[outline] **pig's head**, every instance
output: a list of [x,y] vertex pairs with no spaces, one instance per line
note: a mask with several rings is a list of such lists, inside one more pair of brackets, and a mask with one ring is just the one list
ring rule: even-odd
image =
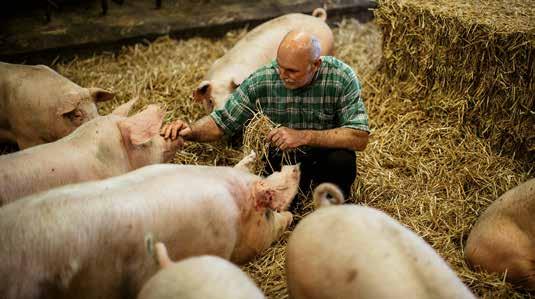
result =
[[58,95],[59,100],[55,108],[54,115],[56,121],[53,122],[54,126],[52,140],[56,140],[69,134],[82,124],[98,116],[98,113],[96,103],[107,101],[113,98],[114,94],[103,89],[97,88],[81,88],[77,86],[70,86],[75,84],[69,84],[68,91],[64,91],[61,95]]
[[[152,164],[167,162],[173,158],[176,151],[184,142],[180,137],[174,140],[164,139],[159,133],[163,120],[164,114],[157,105],[149,105],[146,109],[117,123],[121,133],[123,143],[127,153],[131,169],[135,169]],[[115,111],[114,111],[115,114],[121,114]]]
[[257,201],[257,205],[263,206],[267,206],[277,211],[281,211],[286,210],[297,193],[299,184],[300,174],[299,165],[294,165],[290,166],[284,165],[280,172],[275,172],[266,178],[256,183],[255,189],[257,193],[267,196],[260,196],[258,200],[266,200],[266,202]]
[[202,81],[197,88],[193,93],[193,98],[202,104],[207,114],[211,113],[215,109],[223,108],[230,94],[238,87],[240,82],[235,82],[238,81],[233,79],[229,81],[209,80]]
[[284,211],[288,206],[297,193],[300,175],[299,166],[284,166],[281,172],[277,172],[266,178],[258,180],[253,184],[251,192],[251,200],[246,203],[250,205],[249,207],[242,207],[242,213],[240,221],[240,235],[238,243],[232,255],[231,260],[237,263],[245,263],[267,248],[284,233],[291,223],[293,218],[290,212]]

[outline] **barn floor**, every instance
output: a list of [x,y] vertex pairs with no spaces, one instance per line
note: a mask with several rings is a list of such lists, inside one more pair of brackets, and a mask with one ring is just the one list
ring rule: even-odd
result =
[[[240,28],[248,24],[252,26],[285,13],[296,12],[311,13],[316,7],[322,7],[325,1],[319,0],[302,0],[298,1],[276,0],[265,0],[246,2],[235,0],[200,0],[196,1],[182,0],[161,0],[161,8],[156,10],[156,0],[122,0],[108,1],[108,11],[104,16],[101,1],[51,0],[58,5],[50,9],[51,21],[46,21],[46,1],[35,2],[7,2],[0,13],[0,60],[16,63],[23,61],[35,64],[40,63],[48,64],[61,53],[61,57],[71,54],[86,53],[95,49],[114,49],[119,45],[153,39],[166,34],[183,38],[187,36],[215,36],[224,34],[228,30]],[[351,15],[363,21],[372,19],[372,12],[368,10],[370,0],[340,0],[327,2],[330,18]]]
[[[351,202],[371,206],[385,211],[419,234],[440,253],[475,294],[484,298],[531,298],[532,295],[502,282],[503,277],[475,272],[468,269],[462,258],[462,248],[473,224],[486,207],[502,193],[533,175],[533,170],[510,158],[500,156],[492,151],[488,143],[474,135],[469,129],[456,124],[453,120],[431,118],[410,99],[398,97],[395,86],[387,90],[375,70],[381,59],[381,34],[373,22],[363,25],[351,19],[344,19],[334,30],[336,42],[336,56],[351,65],[360,77],[373,132],[367,149],[358,156],[358,178],[354,186]],[[136,105],[136,110],[149,103],[159,103],[168,110],[166,121],[179,117],[191,121],[202,116],[201,107],[190,99],[190,94],[214,60],[225,53],[246,31],[237,30],[229,32],[221,39],[193,38],[178,41],[168,38],[160,38],[154,42],[125,47],[118,54],[105,53],[56,65],[59,72],[82,86],[97,86],[114,90],[117,94],[117,99],[101,107],[101,113],[109,113],[112,108],[138,94],[142,101]],[[269,298],[287,298],[284,270],[284,255],[288,231],[283,238],[255,260],[243,266]],[[175,162],[214,165],[230,165],[240,159],[241,149],[221,142],[213,144],[188,144],[175,158]],[[310,212],[310,207],[305,204],[298,218]]]

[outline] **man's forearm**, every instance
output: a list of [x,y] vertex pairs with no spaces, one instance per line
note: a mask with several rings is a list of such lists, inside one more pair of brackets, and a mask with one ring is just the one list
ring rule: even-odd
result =
[[216,141],[220,139],[224,134],[223,130],[216,124],[212,117],[208,115],[198,120],[190,125],[192,132],[188,139],[188,140],[200,142],[207,142]]
[[350,128],[334,128],[336,129],[324,130],[304,130],[306,137],[306,145],[314,147],[337,148],[345,148],[358,151],[362,151],[365,149],[368,142],[369,135],[367,132]]

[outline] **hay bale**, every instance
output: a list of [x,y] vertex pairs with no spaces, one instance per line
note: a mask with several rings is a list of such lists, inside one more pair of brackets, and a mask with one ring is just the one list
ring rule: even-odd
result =
[[384,55],[381,68],[390,83],[396,87],[404,85],[399,91],[405,97],[419,100],[424,108],[432,115],[446,118],[450,115],[459,115],[459,121],[470,124],[481,137],[488,138],[497,150],[527,160],[531,163],[535,162],[535,9],[531,0],[480,0],[474,1],[418,0],[383,0],[375,14],[377,23],[383,31],[383,47]]

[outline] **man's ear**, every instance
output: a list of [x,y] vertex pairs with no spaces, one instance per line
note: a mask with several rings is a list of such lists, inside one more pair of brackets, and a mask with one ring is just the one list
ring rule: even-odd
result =
[[162,124],[164,115],[163,113],[157,105],[149,105],[146,109],[124,120],[118,122],[118,126],[124,141],[136,145],[141,145],[151,140],[154,136],[159,135],[160,128]]
[[197,88],[193,93],[193,96],[194,100],[201,102],[205,99],[211,97],[212,87],[211,83],[212,82],[204,80],[206,81],[201,82]]
[[240,79],[240,78],[233,77],[230,83],[230,90],[231,92],[238,88],[242,83],[243,82],[243,78]]
[[102,102],[110,100],[114,98],[115,94],[112,92],[99,88],[92,87],[86,89],[89,91],[90,95],[94,102]]

